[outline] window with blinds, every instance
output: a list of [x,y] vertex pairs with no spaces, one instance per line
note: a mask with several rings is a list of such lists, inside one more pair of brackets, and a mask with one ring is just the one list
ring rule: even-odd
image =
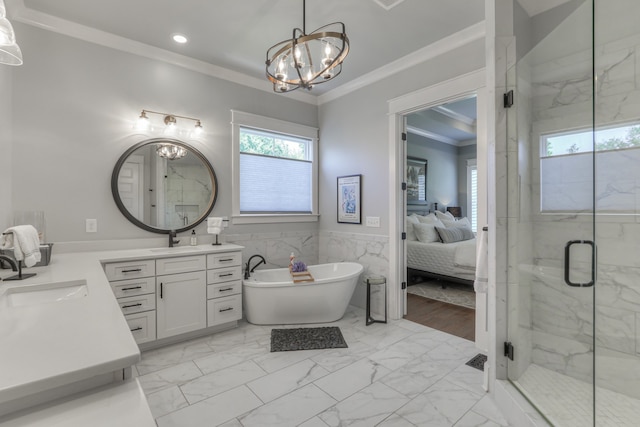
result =
[[312,166],[313,162],[309,156],[312,140],[245,127],[240,127],[240,214],[271,214],[312,213]]
[[233,186],[232,215],[234,224],[283,223],[296,222],[318,222],[318,129],[304,125],[233,110],[232,114],[233,142]]
[[467,215],[471,223],[472,230],[477,231],[478,207],[478,189],[477,168],[476,159],[467,161],[467,201],[467,207],[468,211]]

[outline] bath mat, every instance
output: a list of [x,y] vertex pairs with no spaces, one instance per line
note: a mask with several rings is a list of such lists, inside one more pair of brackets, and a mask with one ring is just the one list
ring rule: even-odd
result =
[[339,328],[337,327],[319,327],[317,328],[272,329],[271,334],[271,352],[334,348],[347,348],[348,346],[345,341]]
[[477,354],[477,355],[467,362],[466,361],[466,365],[470,366],[479,370],[484,371],[484,364],[487,360],[487,356],[483,354]]

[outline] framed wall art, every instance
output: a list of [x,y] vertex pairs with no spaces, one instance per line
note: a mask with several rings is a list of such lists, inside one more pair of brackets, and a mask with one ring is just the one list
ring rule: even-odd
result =
[[422,205],[427,204],[427,196],[426,192],[427,186],[427,167],[428,161],[424,159],[409,157],[407,159],[407,204],[417,204]]
[[337,223],[344,223],[361,224],[361,175],[353,175],[349,176],[337,177]]

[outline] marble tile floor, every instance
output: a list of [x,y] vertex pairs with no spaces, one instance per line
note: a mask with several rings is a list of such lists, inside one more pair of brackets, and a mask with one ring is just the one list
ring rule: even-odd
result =
[[[142,359],[135,367],[158,427],[192,427],[207,426],[242,427],[294,426],[315,427],[342,426],[372,426],[395,427],[430,426],[436,427],[507,426],[507,422],[482,387],[483,372],[464,364],[478,353],[473,342],[402,319],[384,324],[365,325],[364,310],[350,306],[344,318],[330,325],[339,326],[349,348],[270,353],[270,327],[253,325],[243,322],[235,329],[143,353]],[[304,325],[276,326],[299,327]]]

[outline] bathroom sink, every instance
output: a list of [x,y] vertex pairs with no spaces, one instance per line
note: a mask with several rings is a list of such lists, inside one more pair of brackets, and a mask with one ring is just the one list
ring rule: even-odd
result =
[[7,289],[3,296],[9,305],[14,307],[57,302],[85,297],[89,294],[86,280],[76,280],[74,281],[57,282],[42,284],[18,286]]
[[154,249],[150,249],[150,252],[157,253],[171,253],[194,252],[199,251],[202,249],[200,247],[196,246],[178,246],[174,247],[160,248]]

